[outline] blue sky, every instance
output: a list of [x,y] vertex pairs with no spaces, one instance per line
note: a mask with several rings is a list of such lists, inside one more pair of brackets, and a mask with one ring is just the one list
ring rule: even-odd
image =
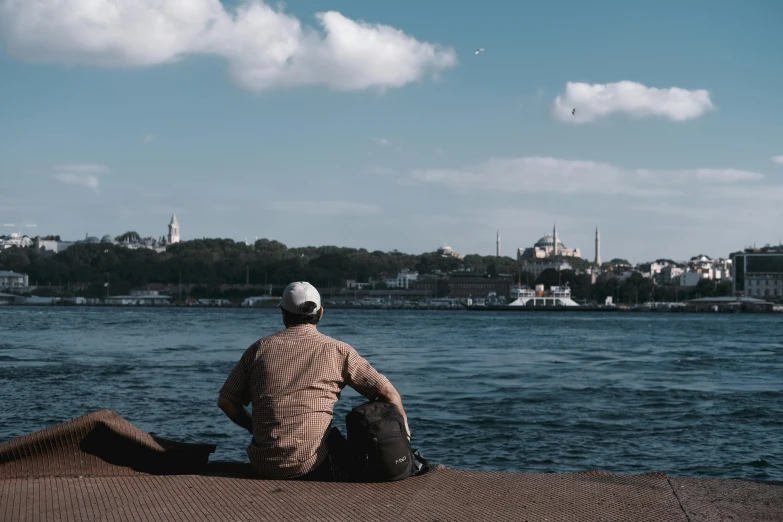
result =
[[494,253],[495,229],[500,228],[503,254],[531,245],[557,222],[562,240],[592,258],[594,226],[601,226],[603,258],[619,256],[639,262],[659,257],[686,258],[699,253],[720,257],[750,244],[778,243],[783,233],[783,135],[779,93],[783,92],[783,4],[776,2],[659,2],[645,6],[621,2],[405,2],[289,1],[282,12],[267,9],[259,2],[218,2],[214,0],[120,1],[114,13],[86,0],[42,0],[38,19],[20,0],[0,0],[0,222],[37,222],[36,232],[74,238],[135,230],[144,235],[163,235],[172,212],[178,215],[184,237],[274,238],[292,246],[332,244],[419,253],[447,243],[462,253]]

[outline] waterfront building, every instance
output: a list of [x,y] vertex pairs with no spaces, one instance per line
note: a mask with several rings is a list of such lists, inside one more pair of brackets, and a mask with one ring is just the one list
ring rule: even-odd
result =
[[409,289],[412,283],[418,279],[418,272],[407,269],[404,269],[398,273],[396,277],[383,279],[388,289],[389,288]]
[[22,303],[25,301],[24,297],[14,294],[9,294],[0,292],[0,305],[17,304]]
[[105,304],[129,306],[144,305],[163,305],[170,304],[171,300],[171,297],[167,295],[161,295],[156,292],[144,293],[136,292],[132,292],[132,295],[109,296],[104,299]]
[[15,289],[25,288],[29,286],[28,276],[26,274],[22,274],[10,271],[0,271],[0,290]]
[[569,248],[565,246],[558,236],[556,224],[552,234],[547,234],[536,242],[533,247],[521,248],[517,249],[517,256],[518,260],[542,259],[555,256],[576,257],[581,257],[581,251],[577,248]]
[[774,303],[761,299],[750,297],[738,297],[727,296],[723,297],[712,297],[688,300],[684,304],[685,309],[693,311],[708,312],[737,312],[741,311],[750,312],[769,312],[774,310]]
[[363,290],[366,288],[371,288],[376,285],[376,281],[371,279],[366,282],[359,282],[354,279],[347,279],[346,282],[345,288],[351,290]]
[[451,277],[447,278],[420,278],[412,284],[412,289],[420,291],[425,295],[431,297],[446,294],[450,298],[474,298],[489,297],[492,293],[497,297],[505,298],[509,296],[509,291],[514,281],[507,279],[494,279],[483,277]]
[[750,297],[780,300],[783,296],[783,248],[779,249],[768,248],[759,250],[749,249],[742,253],[734,255],[732,259],[732,271],[733,291],[735,295],[744,295]]

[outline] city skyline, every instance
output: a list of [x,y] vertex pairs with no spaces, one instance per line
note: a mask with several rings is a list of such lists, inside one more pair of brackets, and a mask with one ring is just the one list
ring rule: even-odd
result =
[[[686,259],[701,252],[719,258],[750,245],[779,244],[783,211],[774,203],[783,197],[783,132],[775,110],[783,84],[778,52],[783,42],[776,23],[783,15],[783,5],[768,3],[744,6],[665,2],[647,6],[608,1],[598,10],[573,0],[555,6],[491,4],[477,11],[474,4],[455,2],[446,9],[403,2],[395,6],[303,0],[278,8],[259,2],[193,0],[185,10],[118,0],[116,16],[107,16],[97,2],[40,0],[35,18],[29,3],[0,0],[0,195],[0,221],[38,224],[36,234],[76,239],[94,231],[161,236],[160,223],[175,213],[186,224],[183,237],[271,238],[290,246],[327,245],[421,253],[447,243],[462,252],[495,255],[499,228],[503,256],[534,243],[555,221],[566,246],[581,248],[584,259],[592,259],[595,227],[601,228],[601,258],[621,257],[637,262],[659,258]],[[151,20],[164,20],[167,31],[137,31]],[[83,18],[62,16],[62,9],[83,13]],[[266,38],[253,38],[262,22]]]
[[[624,259],[634,264],[651,262],[661,259],[671,259],[664,256],[641,260],[632,260],[626,256],[613,256],[602,261],[600,234],[599,227],[595,228],[594,244],[592,253],[588,250],[582,251],[578,248],[570,248],[565,246],[560,239],[555,222],[552,232],[546,234],[530,246],[515,247],[514,255],[504,254],[501,250],[500,228],[495,230],[495,252],[490,254],[479,252],[467,252],[467,255],[473,254],[477,255],[526,259],[531,262],[541,262],[552,256],[577,257],[598,266],[611,259]],[[167,235],[139,233],[139,239],[150,239],[156,241],[154,246],[165,250],[165,246],[181,242],[180,227],[176,214],[172,214],[167,227]],[[64,247],[82,241],[97,243],[106,241],[116,243],[115,237],[120,234],[101,234],[96,235],[85,232],[84,239],[65,237],[59,234],[23,234],[20,238],[26,237],[30,238],[39,237],[59,236]],[[207,238],[193,237],[186,237],[184,241],[203,239],[231,239],[238,242],[244,242],[249,245],[260,239],[277,240],[290,248],[295,247],[313,247],[328,246],[344,247],[348,245],[291,245],[278,238],[268,237],[257,237],[240,239],[220,237]],[[541,249],[543,254],[527,258],[522,254],[532,250],[551,237],[551,247]],[[437,252],[447,248],[450,252],[453,245],[443,244],[422,252],[403,252],[409,254],[417,255],[428,252]],[[704,253],[694,253],[683,258],[673,260],[679,262],[685,262]],[[727,259],[730,253],[718,255],[708,256],[713,259]],[[15,237],[11,234],[18,235],[18,231],[5,234],[0,233],[0,237]],[[557,245],[561,246],[566,250],[565,254],[557,251]],[[139,231],[131,229],[120,233],[125,234]],[[747,245],[731,252],[743,250],[751,245]],[[379,249],[386,252],[390,252],[396,249]],[[374,250],[360,246],[348,248],[363,248],[367,250]],[[157,242],[159,238],[165,241],[159,245]]]

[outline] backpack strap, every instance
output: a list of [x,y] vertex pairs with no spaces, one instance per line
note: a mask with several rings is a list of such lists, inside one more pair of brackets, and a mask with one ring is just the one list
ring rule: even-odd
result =
[[418,449],[412,449],[413,463],[413,467],[412,476],[420,475],[426,473],[432,469],[432,467],[428,459],[423,457]]

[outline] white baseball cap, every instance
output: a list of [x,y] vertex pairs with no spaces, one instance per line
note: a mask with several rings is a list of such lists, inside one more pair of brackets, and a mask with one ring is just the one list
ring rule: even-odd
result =
[[[293,282],[286,287],[281,298],[279,306],[291,313],[299,315],[315,315],[321,308],[321,298],[319,293],[315,287],[307,282]],[[313,302],[316,306],[314,310],[307,312],[303,312],[299,307],[307,302]]]

